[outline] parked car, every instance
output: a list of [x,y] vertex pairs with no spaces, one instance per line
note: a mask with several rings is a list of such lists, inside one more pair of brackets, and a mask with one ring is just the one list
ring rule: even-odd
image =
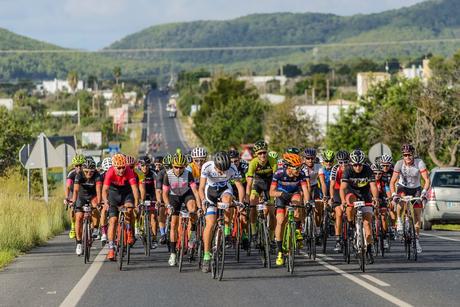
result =
[[452,167],[447,167],[437,168],[439,167],[433,169],[430,176],[431,182],[431,187],[427,194],[427,202],[425,205],[423,220],[423,230],[431,230],[433,224],[460,223],[460,168]]

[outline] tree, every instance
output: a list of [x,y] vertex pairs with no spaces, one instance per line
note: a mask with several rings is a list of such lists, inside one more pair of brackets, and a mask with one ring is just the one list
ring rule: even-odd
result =
[[113,106],[116,107],[121,107],[124,102],[124,92],[123,88],[119,85],[115,85],[113,88],[112,93],[112,98]]
[[78,74],[77,72],[72,70],[72,71],[69,72],[67,76],[67,80],[72,93],[75,94],[75,91],[77,87],[78,83]]
[[274,106],[272,110],[266,116],[264,129],[270,141],[270,148],[282,152],[287,148],[293,146],[300,148],[307,147],[318,147],[320,140],[320,132],[317,124],[314,119],[306,114],[297,111],[295,106],[290,100],[281,104]]
[[117,86],[120,78],[121,78],[122,72],[121,67],[117,66],[115,66],[113,70],[113,74],[115,78],[116,82],[116,84]]
[[[283,66],[283,75],[289,78],[293,78],[302,75],[302,70],[296,65],[291,64],[287,64]],[[278,70],[277,75],[280,75],[281,73],[279,69]]]

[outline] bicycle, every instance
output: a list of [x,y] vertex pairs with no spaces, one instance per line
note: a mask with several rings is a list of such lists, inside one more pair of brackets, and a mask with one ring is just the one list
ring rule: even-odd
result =
[[[240,258],[243,231],[241,222],[241,218],[242,214],[240,210],[237,210],[234,215],[233,221],[232,236],[234,244],[234,246],[236,250],[236,259],[239,264]],[[243,209],[246,209],[247,205],[243,205]]]
[[196,238],[196,248],[197,252],[196,252],[198,259],[198,268],[200,269],[202,268],[202,264],[204,252],[203,233],[205,225],[205,222],[204,215],[200,216],[199,215],[197,219]]
[[[398,201],[406,204],[404,212],[405,218],[404,216],[403,229],[403,238],[405,249],[406,256],[407,260],[411,260],[411,254],[414,261],[417,261],[418,256],[416,242],[416,236],[414,214],[414,210],[413,205],[418,201],[423,201],[422,197],[404,196]],[[412,254],[410,253],[412,249]]]
[[297,224],[295,220],[294,215],[296,208],[306,208],[301,205],[297,205],[290,203],[287,207],[286,205],[288,219],[285,226],[284,230],[282,246],[287,255],[285,258],[287,258],[287,270],[292,274],[294,273],[295,257],[296,252],[298,251],[296,234]]
[[[386,207],[380,207],[376,212],[376,217],[374,214],[373,219],[372,228],[373,232],[374,242],[375,242],[374,247],[376,255],[380,253],[383,258],[385,255],[385,250],[389,251],[390,247],[390,238],[389,234],[384,231],[383,226],[382,219],[385,219],[388,225],[388,221],[389,219],[388,215],[388,211]],[[385,241],[386,241],[389,248],[385,249]],[[390,226],[386,226],[388,230]]]
[[144,249],[144,255],[149,257],[151,253],[152,245],[152,237],[151,222],[150,218],[151,212],[156,210],[155,206],[156,202],[148,200],[145,200],[143,204],[141,205],[139,210],[142,210],[142,214],[141,223],[142,234],[141,236]]
[[315,209],[315,205],[316,207],[315,201],[310,201],[307,206],[307,213],[305,218],[304,235],[305,240],[305,244],[307,251],[307,256],[311,259],[316,260],[316,240],[317,228],[315,220],[316,216]]
[[[184,256],[187,252],[188,248],[189,235],[188,234],[188,226],[190,218],[190,214],[185,206],[182,206],[180,213],[180,221],[179,228],[178,232],[179,238],[177,242],[177,250],[179,253],[179,264],[178,262],[179,272],[183,271],[182,270],[183,260]],[[189,251],[189,255],[191,255],[192,251]],[[190,261],[191,263],[191,258]]]
[[351,257],[351,252],[353,248],[352,231],[346,214],[346,210],[343,210],[342,219],[342,243],[341,241],[343,254],[344,261],[348,264],[350,263]]
[[330,231],[331,213],[331,208],[326,201],[325,203],[324,201],[324,209],[321,227],[320,233],[322,234],[322,250],[323,254],[326,254],[327,242],[327,240],[329,236]]
[[364,218],[362,210],[367,204],[363,201],[356,201],[353,203],[356,210],[355,224],[354,239],[354,248],[356,252],[356,256],[357,256],[361,271],[365,273],[365,263],[366,259],[367,243],[365,239],[365,234],[363,222]]
[[125,216],[128,212],[128,208],[124,207],[119,207],[119,214],[117,232],[117,239],[116,252],[118,259],[119,270],[121,271],[123,266],[123,259],[126,252],[127,259],[126,264],[129,265],[130,261],[130,251],[131,247],[130,244],[127,244],[127,229],[125,220]]
[[90,252],[93,241],[91,225],[92,209],[91,205],[88,201],[83,205],[82,209],[84,214],[83,217],[82,243],[83,248],[84,264],[89,263],[90,256]]
[[270,222],[269,215],[266,218],[264,213],[269,205],[267,201],[263,201],[256,206],[257,212],[257,220],[258,224],[257,229],[257,233],[259,253],[262,253],[262,262],[263,266],[270,269],[271,267],[271,262],[270,255],[271,251],[269,231],[269,220]]

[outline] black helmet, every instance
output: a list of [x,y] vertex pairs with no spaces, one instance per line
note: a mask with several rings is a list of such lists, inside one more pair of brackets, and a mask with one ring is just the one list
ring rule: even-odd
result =
[[349,161],[350,157],[349,158],[349,154],[348,152],[344,150],[341,150],[337,152],[336,157],[338,161]]
[[215,165],[218,169],[222,171],[226,171],[230,168],[231,164],[230,158],[228,154],[226,152],[222,151],[221,152],[217,152],[214,156],[213,160]]
[[295,147],[291,147],[286,149],[286,153],[293,154],[300,154],[300,149],[299,149]]
[[401,147],[401,152],[404,153],[408,153],[413,154],[415,151],[415,147],[414,149],[413,145],[409,144],[403,144]]
[[375,172],[381,172],[382,170],[381,166],[379,165],[381,164],[375,163],[374,162],[371,166],[372,171]]
[[164,166],[171,166],[172,164],[172,156],[171,154],[167,154],[163,159],[163,161],[162,161]]
[[312,148],[306,148],[304,151],[304,156],[307,157],[311,157],[315,158],[317,154],[316,149]]
[[162,156],[158,156],[154,158],[154,163],[162,163],[163,161],[163,157]]
[[239,158],[240,156],[239,152],[236,150],[233,149],[228,151],[228,155],[230,159]]
[[102,166],[102,161],[100,161],[96,163],[96,168],[101,168]]
[[350,160],[352,164],[362,164],[365,162],[366,158],[366,156],[363,151],[362,151],[358,149],[353,151],[352,152],[350,155]]
[[94,160],[90,157],[89,159],[88,157],[82,165],[82,168],[85,169],[94,169],[96,168],[96,164]]
[[138,162],[142,165],[147,165],[151,164],[151,160],[149,156],[145,155],[147,156],[141,156],[138,161],[140,161]]
[[255,143],[253,149],[255,153],[257,153],[261,151],[267,151],[268,149],[268,145],[264,140],[260,140]]

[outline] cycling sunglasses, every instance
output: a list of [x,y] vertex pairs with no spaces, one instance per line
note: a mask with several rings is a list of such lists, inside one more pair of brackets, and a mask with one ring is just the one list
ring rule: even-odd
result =
[[345,161],[339,161],[338,163],[342,165],[349,164],[349,161],[347,160]]
[[360,163],[356,163],[351,165],[354,167],[360,167],[364,165]]
[[335,161],[333,160],[324,160],[325,163],[332,163]]
[[380,172],[374,172],[374,175],[379,176],[377,175],[381,175],[384,173]]
[[173,166],[174,169],[178,169],[178,170],[186,168],[183,166]]
[[261,151],[263,152],[258,152],[257,155],[265,155],[268,153],[265,151]]
[[205,159],[193,159],[193,162],[198,163],[204,163],[205,161]]
[[288,166],[289,169],[295,171],[300,171],[301,169],[301,167],[298,167]]
[[122,167],[116,167],[117,170],[123,170],[127,167],[124,166],[120,166]]
[[411,157],[414,155],[410,154],[403,154],[403,157]]

